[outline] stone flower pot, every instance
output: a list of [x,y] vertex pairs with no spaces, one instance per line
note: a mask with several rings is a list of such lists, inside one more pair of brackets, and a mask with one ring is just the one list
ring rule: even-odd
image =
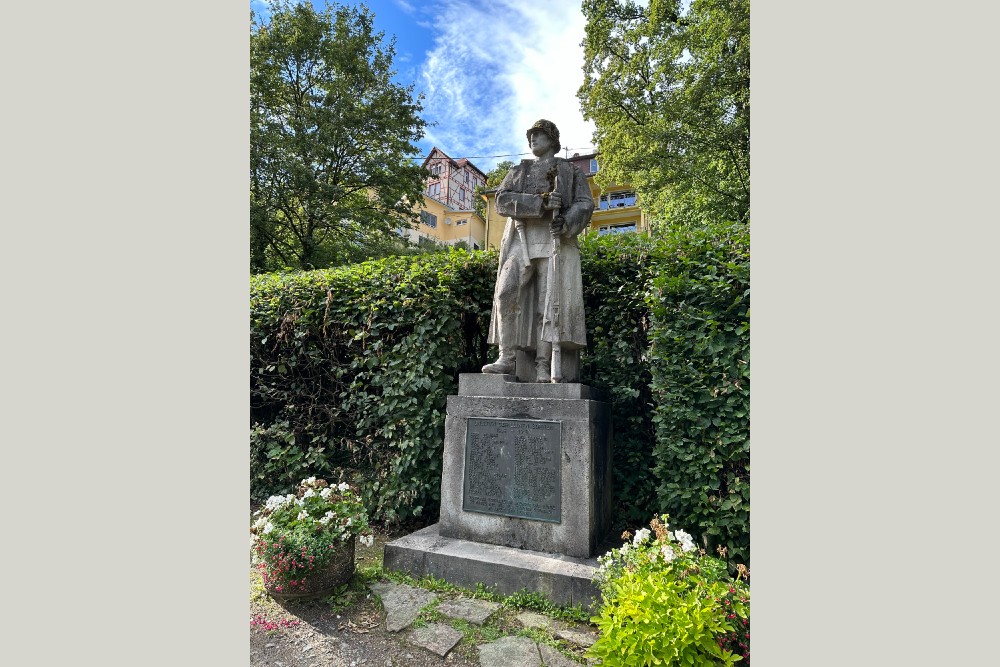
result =
[[355,571],[355,551],[356,537],[352,536],[341,546],[335,550],[333,557],[325,566],[315,569],[306,575],[304,582],[294,587],[284,586],[281,592],[275,590],[273,584],[265,584],[265,592],[276,600],[288,600],[314,598],[329,595],[337,587],[350,581]]

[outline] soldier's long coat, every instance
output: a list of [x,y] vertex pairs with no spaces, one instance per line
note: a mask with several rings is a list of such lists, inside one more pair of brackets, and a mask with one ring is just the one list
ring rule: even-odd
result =
[[[558,171],[557,188],[563,203],[560,212],[565,218],[565,228],[560,240],[560,251],[558,259],[558,289],[559,321],[558,332],[548,325],[554,317],[552,298],[548,300],[541,340],[560,343],[566,350],[587,347],[579,248],[576,237],[589,226],[594,203],[585,175],[578,167],[561,158],[555,158]],[[515,229],[514,220],[519,219],[528,224],[548,224],[551,219],[550,213],[544,210],[541,196],[530,192],[531,188],[527,182],[533,160],[525,160],[511,169],[498,188],[495,207],[499,214],[508,216],[502,240],[498,270],[498,286],[500,273],[507,261],[519,261],[524,252],[521,239]],[[532,281],[519,292],[515,330],[514,345],[522,349],[534,349],[539,338],[539,332],[534,330],[534,306],[538,297],[536,293],[537,281]],[[489,344],[500,344],[497,313],[498,300],[495,297],[488,340]]]

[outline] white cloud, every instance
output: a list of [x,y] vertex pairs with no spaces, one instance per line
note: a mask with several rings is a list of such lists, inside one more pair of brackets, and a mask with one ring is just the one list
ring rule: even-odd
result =
[[[558,125],[563,147],[580,153],[592,146],[593,123],[584,121],[575,95],[583,80],[582,68],[585,21],[578,0],[552,0],[543,4],[534,0],[497,0],[487,5],[469,0],[439,0],[436,4],[435,43],[421,69],[419,84],[426,94],[424,118],[437,124],[429,128],[423,144],[436,145],[454,157],[523,153],[528,151],[525,130],[542,117]],[[504,158],[481,158],[473,161],[485,171]]]

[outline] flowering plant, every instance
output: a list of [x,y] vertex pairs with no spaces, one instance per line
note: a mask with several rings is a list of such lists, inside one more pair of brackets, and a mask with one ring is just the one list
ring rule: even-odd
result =
[[358,537],[363,544],[371,546],[373,538],[368,525],[367,515],[358,495],[345,482],[332,487],[324,480],[311,477],[302,481],[295,494],[270,497],[262,508],[255,513],[251,528],[254,556],[266,587],[278,592],[302,590],[310,573],[321,568],[341,557],[340,550],[352,537]]
[[735,580],[729,577],[726,563],[697,548],[691,535],[680,529],[669,530],[667,514],[650,521],[650,529],[642,528],[633,535],[625,533],[626,544],[599,557],[599,568],[594,580],[603,592],[600,613],[591,619],[601,628],[601,637],[589,650],[590,657],[597,657],[607,667],[649,664],[732,665],[737,661],[749,666],[749,570],[739,564]]

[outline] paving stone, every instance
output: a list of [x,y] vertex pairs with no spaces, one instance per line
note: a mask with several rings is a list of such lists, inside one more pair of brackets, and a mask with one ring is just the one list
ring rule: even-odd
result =
[[413,644],[429,650],[443,658],[463,637],[463,633],[448,626],[440,623],[431,623],[426,626],[414,629],[408,637],[408,641]]
[[541,667],[541,661],[538,647],[535,642],[525,637],[511,637],[507,636],[487,644],[479,645],[480,667]]
[[371,590],[378,594],[386,611],[386,629],[391,632],[397,632],[410,625],[423,607],[435,600],[437,596],[429,591],[403,584],[383,583],[377,583],[370,586]]
[[555,632],[556,637],[570,642],[582,647],[590,647],[595,643],[598,637],[596,634],[582,630],[570,629],[562,629]]
[[539,643],[538,646],[543,665],[546,667],[581,667],[580,663],[573,661],[565,656],[557,650],[547,645]]
[[556,621],[547,616],[531,612],[523,612],[516,617],[525,627],[545,629],[554,631],[557,627]]
[[464,598],[442,602],[436,609],[443,614],[450,617],[465,620],[476,625],[481,625],[501,606],[497,603],[483,600]]

